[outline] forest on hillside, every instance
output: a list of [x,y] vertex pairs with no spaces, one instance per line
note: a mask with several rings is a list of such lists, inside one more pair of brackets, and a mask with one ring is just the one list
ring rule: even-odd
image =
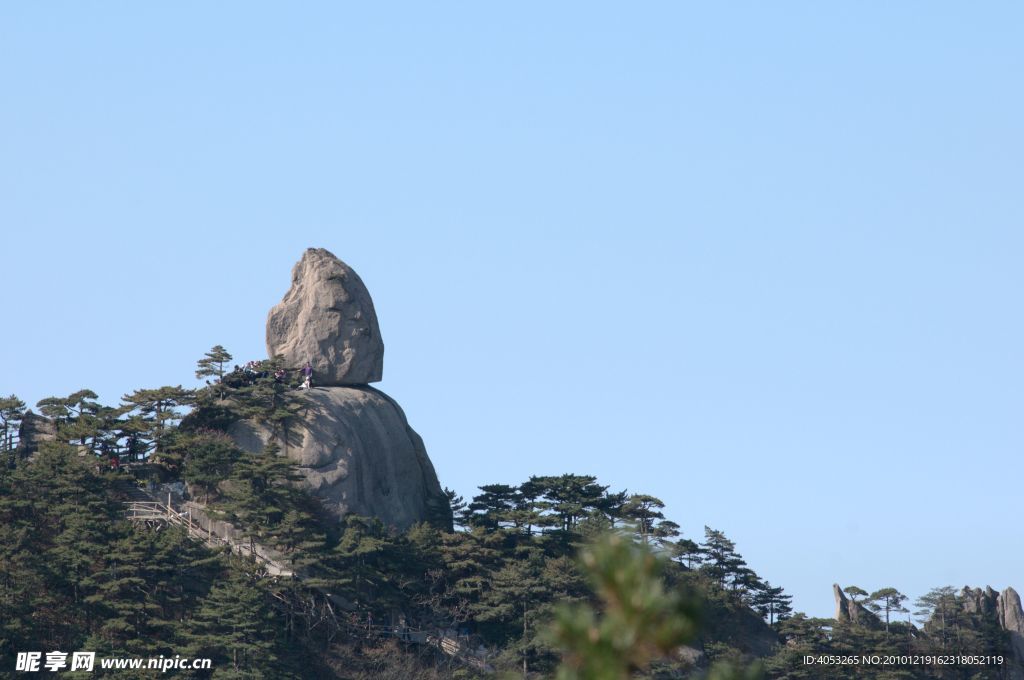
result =
[[[301,407],[295,386],[270,359],[245,372],[227,370],[231,355],[217,345],[199,361],[196,376],[207,383],[198,389],[169,386],[136,390],[111,407],[87,389],[38,402],[38,416],[14,395],[0,400],[0,674],[14,670],[19,651],[95,650],[100,657],[210,657],[212,670],[178,672],[178,677],[251,678],[468,678],[509,674],[513,677],[646,678],[1010,678],[1010,646],[1005,631],[951,588],[938,588],[914,603],[920,627],[897,618],[910,604],[895,587],[868,593],[853,585],[845,590],[855,606],[872,613],[857,620],[818,619],[795,613],[783,588],[762,579],[720,528],[705,527],[703,537],[685,538],[654,495],[618,490],[588,474],[537,475],[517,483],[484,483],[468,501],[446,489],[449,505],[427,521],[401,532],[369,517],[348,515],[340,522],[293,483],[300,477],[292,461],[273,445],[258,455],[241,450],[226,432],[231,423],[249,418],[286,432]],[[172,487],[204,506],[208,515],[233,526],[251,543],[280,554],[293,576],[274,575],[256,555],[209,547],[172,523],[129,521],[124,506],[138,490],[163,493]],[[918,653],[1004,657],[1003,665],[814,665],[805,660],[871,655],[902,657]],[[154,677],[143,671],[106,671],[112,677]]]

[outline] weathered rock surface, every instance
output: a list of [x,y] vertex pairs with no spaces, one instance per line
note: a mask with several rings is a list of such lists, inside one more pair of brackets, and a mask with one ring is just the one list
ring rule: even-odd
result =
[[360,385],[382,380],[384,348],[372,300],[360,277],[347,265],[325,249],[310,248],[292,270],[292,285],[281,301],[269,311],[265,338],[269,357],[283,355],[287,367],[297,369],[310,362],[314,372],[313,383],[320,386]]
[[283,452],[298,463],[304,476],[304,486],[330,510],[340,517],[347,513],[376,517],[401,529],[424,520],[448,528],[451,523],[450,506],[441,488],[420,436],[410,427],[400,407],[381,391],[368,387],[326,387],[301,392],[298,397],[304,404],[300,423],[291,427],[287,437],[274,433],[266,426],[249,421],[236,422],[228,431],[242,449],[259,453],[270,441],[275,441]]
[[980,614],[987,617],[994,616],[997,610],[997,603],[998,595],[995,590],[988,586],[983,589],[979,588],[970,588],[965,586],[961,591],[960,596],[963,606],[964,612]]
[[56,440],[56,426],[52,420],[29,409],[25,413],[19,427],[19,443],[17,451],[20,456],[27,456],[37,452],[43,442]]
[[1024,673],[1020,667],[1020,662],[1024,661],[1024,613],[1019,595],[1012,587],[1008,587],[998,595],[996,604],[999,624],[1008,633],[1011,652],[1018,663],[1011,673],[1011,677],[1016,678],[1024,677]]
[[837,621],[849,621],[848,605],[849,603],[847,598],[838,584],[833,584],[833,592],[835,603],[835,608],[834,619]]
[[838,584],[833,584],[833,591],[835,603],[835,613],[834,617],[836,621],[850,623],[873,629],[880,629],[883,625],[880,619],[861,604],[849,599]]

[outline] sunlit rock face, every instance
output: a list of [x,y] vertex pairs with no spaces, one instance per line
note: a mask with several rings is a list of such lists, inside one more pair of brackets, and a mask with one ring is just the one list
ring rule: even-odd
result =
[[281,301],[269,311],[266,329],[266,344],[269,357],[283,356],[286,367],[297,369],[311,363],[314,384],[324,386],[357,385],[380,381],[382,377],[384,348],[372,300],[360,277],[347,265],[327,250],[310,248],[293,268],[291,286]]
[[291,392],[300,408],[286,429],[251,420],[235,422],[228,431],[242,449],[259,454],[272,443],[298,464],[304,488],[339,518],[350,513],[373,517],[401,529],[423,521],[451,529],[451,510],[420,436],[411,428],[401,407],[391,397],[367,384],[382,379],[383,346],[372,301],[361,279],[351,268],[325,249],[308,249],[293,269],[291,286],[283,300],[269,312],[266,335],[269,355],[283,355],[286,368],[302,368],[308,361],[313,369],[312,388]]
[[369,387],[315,387],[299,394],[302,411],[287,432],[273,432],[270,427],[250,421],[243,421],[231,426],[230,434],[243,449],[255,453],[261,452],[269,443],[275,442],[287,456],[297,462],[304,477],[303,486],[338,517],[351,513],[379,518],[387,524],[401,528],[423,521],[450,527],[451,516],[449,507],[421,438],[409,425],[400,407],[384,393]]

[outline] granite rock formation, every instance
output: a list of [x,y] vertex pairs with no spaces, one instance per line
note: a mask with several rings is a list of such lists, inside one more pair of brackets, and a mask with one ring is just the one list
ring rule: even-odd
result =
[[356,273],[325,249],[308,249],[293,270],[291,288],[280,303],[270,311],[267,326],[267,347],[272,356],[281,354],[290,368],[310,361],[314,369],[313,388],[291,392],[300,409],[285,432],[254,420],[238,421],[228,431],[241,448],[254,454],[273,442],[298,465],[304,477],[301,484],[339,518],[348,513],[375,517],[390,525],[405,528],[423,520],[450,529],[452,519],[450,507],[419,435],[410,427],[401,408],[391,397],[365,384],[381,379],[383,347],[370,295]]
[[994,616],[998,606],[998,593],[988,585],[984,589],[964,587],[960,593],[960,598],[963,604],[963,608],[965,612],[978,614],[988,617]]
[[347,265],[326,249],[307,249],[293,269],[291,286],[280,303],[269,311],[265,340],[269,357],[282,356],[287,367],[298,369],[311,362],[314,384],[321,386],[359,385],[380,381],[382,376],[384,348],[372,300],[360,277]]
[[873,613],[861,604],[849,599],[838,584],[833,584],[833,593],[836,607],[834,617],[837,621],[850,623],[877,630],[883,627],[881,620]]
[[[1019,662],[1024,662],[1024,613],[1018,593],[1011,587],[1007,587],[997,597],[996,606],[998,621],[1001,628],[1007,632],[1011,651],[1015,659]],[[1024,673],[1019,666],[1011,670],[1011,678],[1015,679],[1024,677]]]
[[43,442],[56,440],[56,426],[52,420],[29,409],[25,413],[19,427],[19,444],[17,449],[18,455],[24,457],[36,453]]
[[241,448],[256,454],[272,441],[297,463],[304,476],[303,486],[339,517],[348,513],[377,517],[388,524],[404,528],[422,520],[446,525],[450,523],[450,511],[421,438],[409,425],[400,407],[384,393],[369,387],[317,387],[299,394],[303,409],[298,420],[283,437],[264,424],[248,421],[236,422],[228,431]]
[[[984,589],[965,587],[957,594],[956,599],[964,614],[983,625],[996,624],[1000,630],[1005,631],[1008,645],[1009,659],[1005,665],[1000,676],[1009,680],[1024,680],[1024,612],[1019,595],[1011,586],[999,593],[987,585]],[[883,626],[879,618],[859,604],[848,599],[838,585],[832,585],[836,607],[834,619],[839,622],[851,622],[877,630]],[[936,626],[937,613],[925,626]]]

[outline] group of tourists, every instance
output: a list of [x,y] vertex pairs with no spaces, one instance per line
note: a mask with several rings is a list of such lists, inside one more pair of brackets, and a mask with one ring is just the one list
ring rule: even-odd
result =
[[[253,360],[246,363],[242,366],[235,365],[233,370],[223,377],[223,383],[230,387],[242,387],[254,384],[259,380],[270,377],[270,372],[264,367],[263,362]],[[308,360],[301,369],[294,369],[278,368],[273,373],[274,383],[288,384],[288,375],[290,370],[298,370],[303,378],[299,389],[310,389],[312,386],[313,368]]]

